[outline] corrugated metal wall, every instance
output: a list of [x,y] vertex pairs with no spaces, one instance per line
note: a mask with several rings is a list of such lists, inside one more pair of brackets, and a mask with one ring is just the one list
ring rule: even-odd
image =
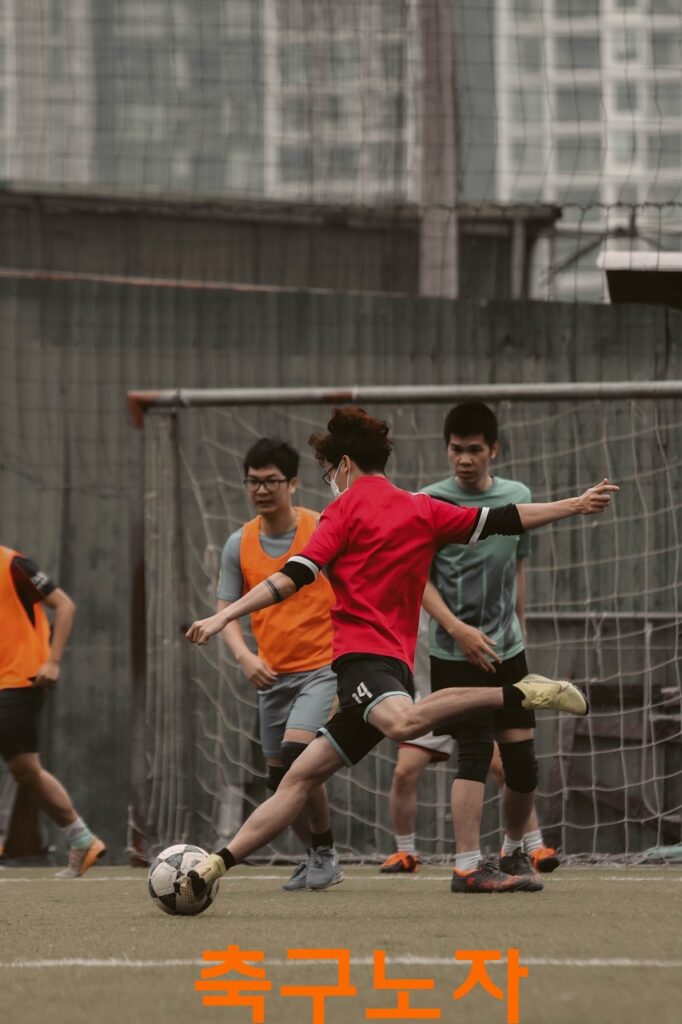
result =
[[117,285],[4,277],[0,283],[0,540],[29,554],[73,596],[80,607],[59,690],[52,695],[46,725],[45,760],[65,782],[85,816],[121,857],[125,840],[128,775],[129,602],[128,531],[128,429],[125,392],[133,387],[469,383],[678,378],[682,377],[682,315],[659,308],[546,304],[472,303],[298,292],[259,292]]

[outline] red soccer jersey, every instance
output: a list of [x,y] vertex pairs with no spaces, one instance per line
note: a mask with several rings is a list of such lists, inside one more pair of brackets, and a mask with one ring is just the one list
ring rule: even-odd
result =
[[485,520],[484,510],[457,506],[437,500],[426,494],[414,494],[398,488],[381,476],[362,476],[323,512],[318,527],[296,560],[308,560],[320,568],[326,567],[337,601],[331,613],[334,630],[333,658],[349,654],[372,654],[399,658],[412,669],[421,601],[435,550],[444,545],[454,543],[475,543]]

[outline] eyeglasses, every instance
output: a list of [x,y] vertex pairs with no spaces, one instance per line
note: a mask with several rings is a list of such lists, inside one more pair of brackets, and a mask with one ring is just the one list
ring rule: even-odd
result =
[[263,479],[247,476],[243,482],[246,490],[255,493],[262,487],[269,493],[274,493],[280,485],[289,482],[287,478],[268,477]]
[[331,475],[337,471],[338,467],[331,467],[322,473],[322,480],[325,485],[330,485],[331,481]]

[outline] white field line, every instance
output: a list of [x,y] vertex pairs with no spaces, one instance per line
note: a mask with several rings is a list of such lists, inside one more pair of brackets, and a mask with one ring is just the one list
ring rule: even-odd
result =
[[[86,968],[131,968],[135,969],[209,966],[213,961],[194,959],[135,960],[113,957],[104,959],[90,958],[73,958],[0,961],[0,968],[23,969],[63,968],[67,967]],[[521,965],[538,967],[591,968],[649,968],[682,969],[682,960],[657,960],[630,958],[562,958],[528,957],[521,956]],[[413,966],[450,966],[470,968],[470,961],[458,961],[452,957],[427,957],[410,954],[386,958],[387,964]],[[326,966],[335,961],[271,958],[265,958],[261,966],[270,967]],[[373,957],[351,957],[350,965],[360,967],[371,967],[374,963]],[[488,961],[490,965],[504,966],[507,960]]]
[[[614,882],[682,882],[682,872],[670,868],[670,873],[663,875],[639,875],[641,876],[607,874],[603,875],[589,874],[579,877],[562,872],[552,875],[552,885],[559,881],[566,883],[581,883],[595,880]],[[222,879],[224,884],[259,881],[270,882],[287,880],[288,874],[284,872],[280,874],[260,874],[230,875],[229,879]],[[110,876],[102,875],[97,872],[88,874],[84,882],[131,882],[142,883],[146,881],[146,873],[142,871],[139,875],[123,876]],[[0,884],[20,883],[31,884],[45,883],[72,884],[74,879],[57,879],[53,877],[4,877],[0,874]],[[347,880],[355,882],[364,882],[379,883],[387,885],[396,884],[395,875],[380,875],[377,871],[377,875],[346,875]],[[409,884],[450,881],[451,873],[441,875],[419,875],[398,881],[397,884]]]

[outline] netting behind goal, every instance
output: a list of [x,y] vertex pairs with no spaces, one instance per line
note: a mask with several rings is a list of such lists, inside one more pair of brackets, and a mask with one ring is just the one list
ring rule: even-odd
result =
[[[682,815],[681,675],[679,665],[680,585],[680,505],[682,501],[681,406],[675,399],[634,398],[541,402],[523,398],[494,403],[500,422],[502,447],[495,472],[527,482],[537,501],[572,495],[607,475],[622,486],[613,510],[603,517],[565,521],[535,533],[527,573],[528,662],[532,670],[570,678],[588,691],[593,713],[583,721],[541,713],[537,733],[540,780],[538,810],[547,839],[570,854],[631,854],[653,845],[680,842]],[[221,641],[192,649],[181,635],[189,622],[214,610],[220,553],[227,536],[252,515],[242,487],[244,452],[257,437],[276,435],[293,443],[303,453],[297,503],[321,510],[330,497],[306,440],[311,432],[327,423],[329,405],[269,405],[148,410],[144,428],[147,675],[144,723],[138,713],[138,778],[144,772],[143,818],[137,824],[151,850],[188,838],[210,847],[233,832],[266,795],[255,694]],[[359,767],[340,771],[329,783],[336,842],[343,854],[369,859],[392,851],[388,798],[395,756],[395,745],[385,740]],[[394,483],[413,490],[448,474],[441,425],[449,404],[370,404],[369,408],[392,423],[396,446],[388,468]],[[429,768],[419,787],[418,847],[426,856],[452,852],[449,790],[456,766],[454,757],[448,765]],[[496,849],[500,819],[496,785],[489,781],[484,816],[483,842]],[[297,847],[286,834],[261,853],[274,857],[292,853]]]

